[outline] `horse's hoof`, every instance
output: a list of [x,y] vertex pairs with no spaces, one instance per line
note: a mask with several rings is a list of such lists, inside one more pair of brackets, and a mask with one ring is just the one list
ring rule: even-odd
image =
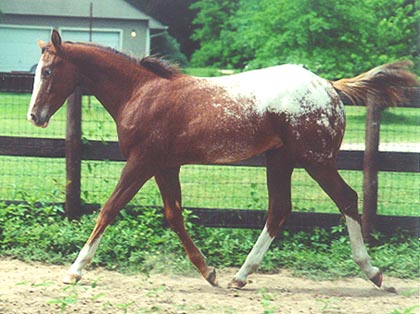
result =
[[379,270],[378,273],[377,273],[371,278],[370,279],[379,289],[382,286],[383,276],[381,272]]
[[229,284],[228,283],[228,288],[231,289],[242,289],[247,283],[246,281],[238,280],[240,279],[233,278]]
[[215,268],[211,268],[208,273],[206,277],[205,278],[211,285],[215,287],[219,287],[217,280],[216,271],[216,269]]
[[66,274],[63,280],[63,283],[66,284],[74,284],[80,281],[82,277],[81,275],[77,274],[67,273],[69,274]]

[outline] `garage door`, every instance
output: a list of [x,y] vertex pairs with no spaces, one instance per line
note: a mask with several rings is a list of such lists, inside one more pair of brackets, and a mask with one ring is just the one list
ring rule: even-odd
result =
[[38,63],[41,52],[37,44],[38,39],[45,41],[49,40],[51,29],[47,28],[23,28],[11,26],[0,26],[0,41],[2,46],[0,60],[0,72],[23,71],[30,71],[32,67]]
[[[102,45],[114,48],[114,49],[121,50],[121,30],[102,30],[94,29],[92,32],[92,42]],[[82,42],[89,42],[89,29],[82,30],[78,30],[68,29],[61,28],[60,30],[63,40],[67,41]]]

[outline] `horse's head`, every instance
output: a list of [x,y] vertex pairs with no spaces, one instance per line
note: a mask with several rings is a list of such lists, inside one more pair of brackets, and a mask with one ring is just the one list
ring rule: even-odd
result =
[[53,30],[51,36],[51,41],[47,44],[41,41],[37,41],[42,51],[41,57],[36,69],[33,91],[27,115],[28,120],[38,127],[47,127],[50,118],[63,104],[68,97],[75,89],[77,82],[77,74],[76,67],[66,60],[61,38],[57,31]]

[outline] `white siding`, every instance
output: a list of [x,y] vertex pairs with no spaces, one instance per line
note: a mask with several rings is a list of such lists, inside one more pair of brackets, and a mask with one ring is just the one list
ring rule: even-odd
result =
[[48,41],[51,33],[51,28],[34,27],[24,27],[16,26],[0,25],[0,37],[1,47],[0,62],[0,72],[23,71],[29,71],[33,66],[37,64],[40,57],[41,52],[37,44],[38,39],[45,41]]
[[[122,31],[115,29],[93,29],[92,34],[92,42],[119,50],[123,49],[122,48]],[[67,41],[82,42],[89,42],[89,29],[60,28],[60,30],[63,40]]]

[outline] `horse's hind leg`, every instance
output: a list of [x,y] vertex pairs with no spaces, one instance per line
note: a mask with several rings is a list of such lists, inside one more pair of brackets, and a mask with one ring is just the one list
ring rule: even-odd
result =
[[198,248],[197,248],[185,229],[181,205],[181,191],[179,179],[179,173],[180,167],[175,167],[177,168],[166,169],[160,172],[155,178],[161,193],[164,204],[164,209],[166,218],[171,228],[179,237],[190,260],[197,268],[205,279],[213,286],[217,286],[216,275],[215,269],[208,267],[204,257]]
[[236,274],[228,286],[237,289],[246,286],[248,275],[257,270],[265,254],[285,220],[291,211],[291,176],[293,171],[294,165],[289,156],[285,148],[280,148],[266,153],[267,169],[267,182],[269,197],[269,208],[267,221],[265,226],[257,241],[254,245],[245,262]]
[[363,240],[361,228],[361,222],[357,207],[358,199],[357,193],[347,185],[347,184],[341,177],[333,164],[323,165],[316,164],[305,167],[308,172],[319,184],[335,203],[345,217],[350,239],[353,259],[367,276],[376,286],[380,287],[382,283],[382,275],[379,269],[371,265],[370,258]]

